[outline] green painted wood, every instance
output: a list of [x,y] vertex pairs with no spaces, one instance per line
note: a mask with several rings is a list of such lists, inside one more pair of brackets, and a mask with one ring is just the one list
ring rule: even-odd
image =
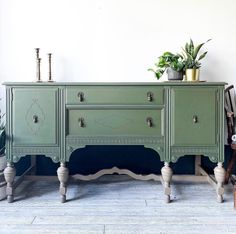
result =
[[74,86],[102,86],[110,86],[114,87],[119,86],[163,86],[161,87],[170,86],[189,86],[187,87],[196,86],[205,86],[203,87],[210,86],[223,86],[227,84],[228,83],[222,82],[198,82],[178,81],[179,82],[173,81],[158,82],[154,81],[156,82],[4,82],[3,85],[8,86],[14,87],[15,86],[20,86],[24,87],[29,86],[57,86],[63,86],[67,87]]
[[171,111],[172,115],[171,122],[171,146],[216,146],[217,131],[216,127],[217,119],[216,105],[217,95],[217,88],[205,87],[191,87],[187,89],[180,87],[175,88],[171,89]]
[[[66,97],[67,95],[66,104],[101,104],[105,103],[119,104],[163,104],[163,87],[143,86],[122,86],[118,85],[114,86],[95,86],[91,85],[89,86],[82,86],[68,87],[66,90]],[[82,99],[81,101],[78,94],[82,94]]]
[[[51,83],[43,82],[38,83],[28,82],[6,82],[7,122],[6,129],[8,137],[6,145],[8,162],[17,162],[19,158],[27,154],[43,154],[51,158],[55,162],[62,162],[69,161],[70,155],[75,149],[87,145],[97,144],[120,145],[140,144],[155,149],[161,156],[161,160],[168,162],[176,162],[180,156],[201,154],[209,157],[214,162],[224,162],[224,114],[223,110],[224,100],[223,92],[225,83],[221,82],[175,82],[131,83],[101,83],[55,82]],[[149,116],[153,119],[153,127],[148,127],[146,120]],[[78,118],[83,118],[85,127],[79,127]],[[193,115],[197,115],[199,122],[194,125],[193,121]],[[81,102],[78,97],[78,92],[83,92],[84,96]],[[38,123],[33,123],[33,115],[38,116]],[[148,92],[152,92],[152,101],[148,101]]]
[[45,146],[58,144],[57,134],[58,128],[58,88],[17,88],[13,90],[13,104],[12,119],[13,123],[12,127],[13,139],[13,146],[21,146],[25,145],[29,146],[34,145],[45,145]]
[[[140,109],[132,110],[115,110],[111,109],[97,110],[81,110],[68,110],[68,135],[89,136],[120,136],[118,135],[135,136],[137,135],[142,136],[164,136],[163,115],[163,110],[144,110]],[[151,122],[151,126],[148,125],[148,120],[152,121]],[[78,121],[82,119],[82,127],[80,122]]]

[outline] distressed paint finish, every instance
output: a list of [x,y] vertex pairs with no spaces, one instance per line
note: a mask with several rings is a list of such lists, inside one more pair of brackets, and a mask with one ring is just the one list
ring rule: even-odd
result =
[[[28,154],[32,155],[43,154],[52,159],[54,163],[61,162],[65,169],[65,163],[69,161],[71,153],[78,148],[88,145],[142,145],[153,149],[159,154],[160,158],[167,166],[169,162],[176,162],[179,157],[186,155],[204,155],[214,162],[224,162],[224,143],[223,138],[224,130],[223,111],[224,99],[223,92],[225,83],[215,82],[175,82],[141,83],[60,83],[54,82],[46,83],[11,83],[5,83],[7,94],[7,124],[6,129],[8,137],[6,146],[7,152],[7,161],[12,164]],[[166,183],[169,187],[172,172],[165,166],[163,172],[167,171]],[[63,175],[68,173],[59,173],[60,181],[64,181]],[[66,189],[61,193],[64,197]]]

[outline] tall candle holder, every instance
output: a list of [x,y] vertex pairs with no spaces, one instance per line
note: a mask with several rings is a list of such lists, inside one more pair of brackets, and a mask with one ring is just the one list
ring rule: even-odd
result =
[[48,57],[49,67],[49,74],[48,72],[49,77],[48,82],[53,82],[52,77],[52,72],[51,65],[51,61],[52,53],[48,53]]
[[42,82],[41,77],[41,72],[40,68],[41,58],[39,58],[39,51],[40,49],[39,48],[35,48],[36,54],[36,82]]

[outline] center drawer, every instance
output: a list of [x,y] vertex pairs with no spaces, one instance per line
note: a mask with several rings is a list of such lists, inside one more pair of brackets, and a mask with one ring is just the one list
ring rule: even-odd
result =
[[163,136],[164,111],[160,109],[131,109],[133,110],[127,109],[123,110],[119,109],[104,109],[100,110],[76,109],[68,109],[67,112],[67,124],[68,122],[67,131],[67,135],[91,136],[124,135],[132,135]]
[[164,92],[162,87],[154,86],[118,86],[120,85],[114,86],[94,86],[75,86],[66,88],[66,104],[125,104],[156,104],[163,105],[163,96]]

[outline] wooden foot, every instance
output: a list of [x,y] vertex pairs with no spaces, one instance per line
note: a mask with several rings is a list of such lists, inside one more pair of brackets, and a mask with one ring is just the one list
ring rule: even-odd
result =
[[16,171],[14,167],[14,164],[12,163],[7,163],[7,166],[4,171],[4,176],[7,183],[6,192],[7,196],[7,200],[9,204],[10,203],[14,201],[14,191],[13,184],[16,173]]
[[64,203],[66,202],[66,195],[67,187],[67,183],[69,176],[69,172],[67,168],[66,167],[65,163],[61,163],[60,166],[57,171],[58,178],[60,182],[60,187],[59,191],[61,195],[61,202]]
[[166,197],[165,199],[166,203],[169,203],[170,202],[170,198],[171,192],[170,183],[172,176],[173,172],[171,168],[170,169],[169,164],[170,163],[166,162],[164,163],[164,167],[162,167],[161,171],[163,183],[164,189],[164,193]]
[[223,167],[221,162],[220,161],[217,165],[214,170],[215,178],[217,182],[216,191],[217,197],[217,201],[221,203],[222,201],[223,203],[223,196],[224,190],[223,185],[225,178],[225,169]]

